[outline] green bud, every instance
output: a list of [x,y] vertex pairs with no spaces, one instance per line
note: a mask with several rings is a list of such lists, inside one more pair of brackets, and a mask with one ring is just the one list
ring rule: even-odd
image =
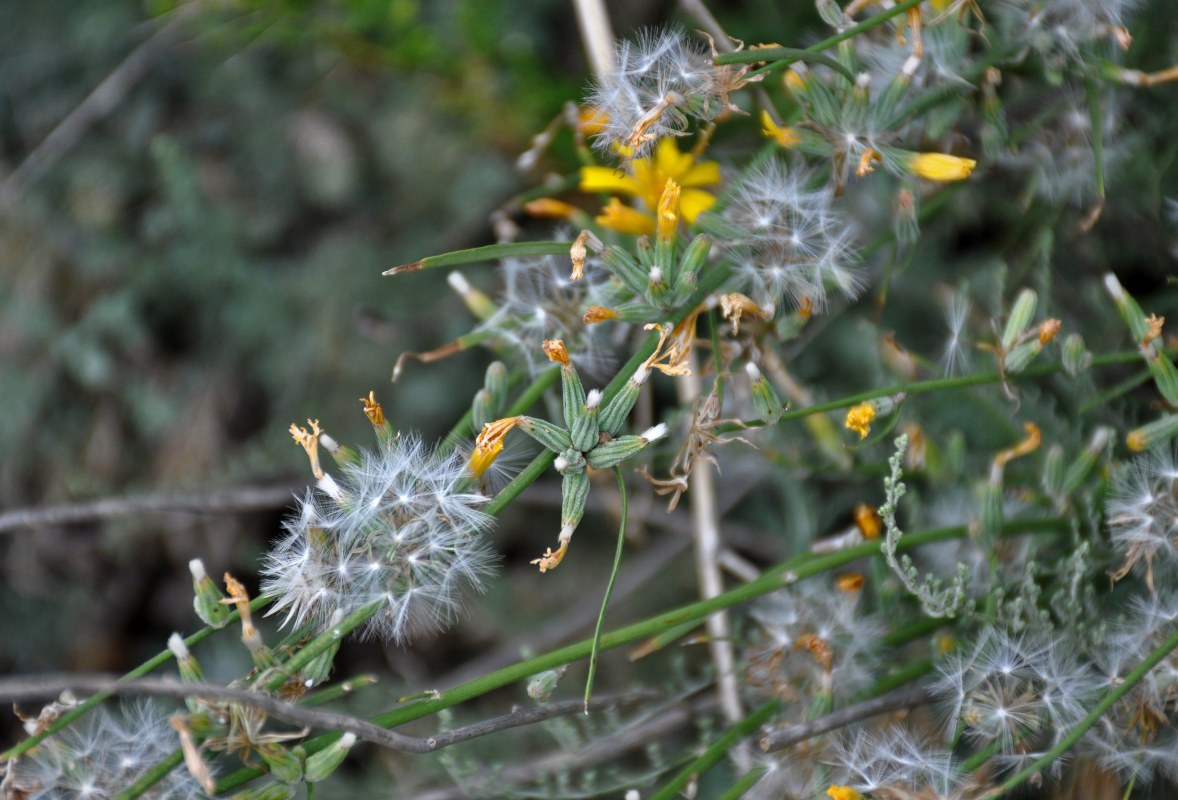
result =
[[476,392],[471,407],[471,418],[472,426],[475,431],[481,431],[484,425],[499,418],[495,408],[496,404],[492,392],[484,388]]
[[308,688],[325,682],[330,676],[334,658],[338,652],[340,645],[340,640],[336,639],[331,645],[305,665],[300,672],[300,677]]
[[585,392],[577,371],[570,363],[562,363],[560,367],[562,387],[562,409],[566,428],[571,430],[572,425],[579,411],[585,402]]
[[613,436],[622,428],[630,412],[636,403],[642,387],[648,379],[650,374],[649,369],[641,365],[600,413],[599,420],[599,429]]
[[[168,640],[168,648],[176,661],[183,681],[189,683],[198,683],[203,681],[203,675],[198,662],[191,654],[183,638],[177,633],[173,633]],[[202,703],[198,698],[189,696],[185,698],[185,702],[190,711],[197,712],[201,710]]]
[[1022,290],[1018,296],[1011,310],[1002,336],[1001,343],[1003,351],[1008,351],[1013,347],[1019,336],[1032,322],[1037,303],[1037,294],[1032,290],[1028,288]]
[[584,472],[586,465],[585,457],[582,451],[574,447],[570,447],[560,453],[555,460],[554,465],[558,472],[564,475]]
[[979,512],[981,535],[984,542],[993,542],[1000,530],[1003,523],[1003,496],[1004,488],[1002,467],[992,463],[990,479],[981,486],[979,501]]
[[555,669],[547,670],[531,677],[527,686],[527,693],[530,698],[542,703],[548,701],[559,682],[568,669],[567,665]]
[[759,418],[767,424],[773,424],[777,422],[784,410],[783,404],[773,388],[754,363],[750,361],[746,363],[745,370],[749,377],[754,408]]
[[586,461],[591,468],[600,469],[612,467],[627,460],[643,450],[649,444],[666,435],[667,430],[665,424],[659,424],[649,429],[640,436],[631,435],[619,437],[598,445],[586,454]]
[[562,526],[576,526],[583,516],[590,487],[588,475],[584,471],[564,473],[562,485],[562,499],[561,520]]
[[483,321],[491,319],[499,310],[489,296],[471,285],[460,272],[455,271],[448,274],[447,281],[452,290],[459,294],[464,303],[474,316]]
[[1106,451],[1113,434],[1113,429],[1103,426],[1097,428],[1085,449],[1072,461],[1065,474],[1061,490],[1062,496],[1071,496],[1083,483]]
[[263,786],[246,790],[232,795],[233,800],[290,800],[295,797],[296,790],[291,786],[277,782],[272,782]]
[[1006,353],[1003,363],[1006,374],[1016,374],[1022,371],[1041,353],[1043,348],[1038,339],[1032,339],[1018,345]]
[[559,453],[573,446],[567,431],[545,420],[526,416],[521,416],[516,424],[519,429],[533,438],[549,450]]
[[1178,369],[1169,358],[1151,344],[1142,347],[1142,351],[1159,392],[1170,406],[1178,406]]
[[1062,365],[1066,374],[1073,377],[1088,369],[1092,362],[1093,358],[1092,354],[1085,349],[1083,337],[1077,333],[1071,333],[1065,339],[1062,346]]
[[611,272],[617,277],[635,294],[645,296],[648,280],[647,270],[642,267],[626,249],[611,245],[605,248],[601,255],[602,261]]
[[1050,447],[1044,459],[1044,467],[1042,479],[1045,490],[1051,497],[1056,498],[1062,497],[1066,469],[1064,451],[1062,446],[1057,443]]
[[206,624],[215,629],[220,629],[227,624],[230,613],[229,607],[221,602],[226,596],[207,575],[203,563],[200,559],[194,559],[189,562],[189,567],[192,575],[194,588],[194,608],[199,618]]
[[1126,443],[1130,450],[1137,452],[1167,444],[1178,434],[1178,414],[1168,414],[1153,422],[1132,431],[1126,436]]
[[497,404],[496,415],[498,416],[502,410],[508,394],[509,386],[508,372],[504,363],[496,360],[489,365],[485,373],[484,388],[489,391]]
[[359,463],[359,455],[357,451],[340,444],[332,437],[325,433],[321,433],[319,437],[319,443],[329,454],[337,466],[355,465]]
[[303,777],[303,758],[295,752],[288,749],[277,743],[254,744],[254,747],[266,762],[272,776],[283,783],[294,784],[301,782]]
[[1150,326],[1143,311],[1133,298],[1125,291],[1114,274],[1108,272],[1104,278],[1105,287],[1117,306],[1118,311],[1129,328],[1135,342],[1141,344],[1146,338],[1150,331]]
[[320,781],[331,775],[342,762],[356,741],[356,735],[350,732],[342,735],[337,741],[306,759],[305,770],[305,780],[310,783]]
[[599,390],[594,389],[587,394],[586,403],[582,407],[578,416],[574,420],[570,429],[570,437],[574,448],[581,451],[587,451],[597,444],[599,433],[599,410],[602,394]]

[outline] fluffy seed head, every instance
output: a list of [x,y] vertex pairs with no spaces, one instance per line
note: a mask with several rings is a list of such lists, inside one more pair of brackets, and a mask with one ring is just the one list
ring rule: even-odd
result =
[[[4,782],[7,796],[36,800],[52,800],[56,798],[109,798],[123,792],[159,763],[170,757],[179,743],[169,723],[167,713],[155,705],[141,703],[122,707],[118,712],[101,705],[8,765],[9,773]],[[150,800],[180,800],[206,797],[196,779],[184,768],[172,770],[140,797]]]
[[743,179],[733,201],[723,214],[745,232],[745,236],[730,243],[734,247],[735,273],[743,283],[742,287],[760,305],[779,304],[783,299],[800,308],[804,299],[814,308],[823,309],[830,292],[849,298],[854,297],[861,287],[861,278],[852,268],[858,257],[852,243],[853,235],[845,214],[835,213],[833,193],[829,187],[812,188],[813,176],[804,171],[789,169],[782,160],[770,160],[753,168]]
[[480,510],[487,498],[471,490],[465,464],[458,455],[436,455],[416,437],[404,435],[372,451],[362,452],[358,462],[344,467],[338,484],[341,496],[310,492],[301,500],[299,513],[284,522],[285,534],[272,548],[263,567],[263,592],[276,598],[270,613],[285,612],[285,623],[321,629],[333,618],[377,601],[382,605],[363,630],[365,634],[396,641],[444,627],[455,618],[467,589],[482,590],[484,578],[492,572],[495,558],[482,536],[492,520]]

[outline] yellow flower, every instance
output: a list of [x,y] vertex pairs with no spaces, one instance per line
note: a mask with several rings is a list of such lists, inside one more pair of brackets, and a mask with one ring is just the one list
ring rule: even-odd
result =
[[[717,202],[715,196],[699,187],[720,183],[719,164],[708,161],[696,162],[691,153],[681,153],[674,138],[666,138],[660,141],[653,157],[633,160],[632,174],[610,167],[581,167],[580,190],[588,192],[605,192],[628,195],[637,198],[645,209],[655,211],[669,179],[680,187],[679,209],[683,219],[689,224],[693,224],[697,216]],[[654,214],[624,205],[614,197],[595,220],[601,225],[630,234],[652,234],[657,229]]]
[[795,129],[781,126],[776,123],[768,112],[763,110],[762,113],[762,130],[764,135],[768,138],[774,139],[782,148],[791,148],[797,145],[800,139],[799,135]]
[[870,430],[870,425],[877,415],[877,410],[874,404],[869,401],[854,406],[848,410],[845,420],[845,427],[859,434],[861,439],[865,438]]
[[909,157],[908,164],[914,173],[929,180],[944,182],[961,180],[968,177],[976,165],[976,160],[942,153],[914,153]]
[[862,800],[863,796],[861,793],[849,787],[834,785],[832,784],[826,793],[830,797],[834,800]]

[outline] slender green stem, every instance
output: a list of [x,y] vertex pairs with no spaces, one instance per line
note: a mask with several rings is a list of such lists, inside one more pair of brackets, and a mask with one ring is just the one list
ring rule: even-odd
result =
[[[835,46],[847,40],[919,5],[922,0],[905,0],[894,7],[805,49],[811,53],[817,53]],[[796,57],[786,56],[758,69],[751,71],[746,77],[753,78],[759,75],[781,70],[800,59]],[[718,65],[739,62],[733,56],[742,55],[737,53],[717,55],[714,62]],[[763,51],[752,51],[759,53]]]
[[717,64],[754,63],[784,61],[791,63],[798,61],[802,61],[824,65],[844,76],[847,80],[853,83],[855,79],[855,75],[841,63],[834,59],[809,49],[802,49],[782,47],[770,47],[753,50],[744,50],[717,56],[715,60]]
[[[715,597],[695,602],[603,634],[600,645],[602,651],[656,635],[661,632],[694,621],[699,621],[716,612],[737,605],[799,581],[880,552],[881,540],[870,540],[830,554],[802,554],[772,567],[756,579]],[[373,723],[390,728],[425,717],[535,674],[589,656],[593,641],[587,639],[505,667],[421,701],[400,707],[371,719]],[[906,534],[900,540],[898,550],[904,550],[967,536],[969,531],[965,525]],[[1002,527],[1003,534],[1057,532],[1069,531],[1069,521],[1063,517],[1007,522]],[[220,791],[227,791],[257,777],[260,773],[251,769],[243,769],[222,779],[219,785]],[[308,753],[317,752],[339,738],[340,734],[332,732],[308,741],[304,745]]]
[[690,763],[678,773],[653,796],[650,800],[676,800],[681,790],[694,778],[705,772],[725,757],[728,751],[735,743],[759,729],[780,707],[781,703],[779,699],[775,698],[757,708],[743,720],[732,727],[710,745],[704,753]]
[[1131,690],[1156,666],[1178,646],[1178,627],[1168,638],[1124,678],[1123,682],[1108,691],[1087,716],[1072,731],[1047,753],[1003,783],[998,789],[999,795],[1007,793],[1041,770],[1076,744],[1089,729],[1122,697]]
[[[8,750],[0,754],[0,761],[6,761],[18,757],[66,726],[99,703],[111,696],[109,692],[99,692],[84,701],[57,719],[43,731],[24,740]],[[128,681],[144,676],[173,658],[172,651],[165,649],[123,676],[119,681]],[[213,633],[217,629],[207,626],[183,640],[190,648]],[[255,598],[250,605],[251,611],[256,611],[268,603],[269,599]],[[240,615],[235,609],[227,618],[226,627],[240,621]]]
[[[778,423],[806,417],[811,415],[844,409],[872,399],[903,393],[910,396],[944,390],[963,388],[1006,381],[1020,382],[1049,376],[1063,371],[1063,364],[1058,362],[1037,365],[1026,369],[1019,373],[1002,375],[996,371],[896,384],[889,387],[876,388],[823,403],[787,411],[779,418]],[[1136,362],[1141,358],[1140,351],[1132,350],[1115,352],[1095,357],[1090,367],[1094,369]],[[716,433],[724,433],[740,430],[742,425],[717,426]],[[754,420],[744,424],[750,426],[765,425],[762,421]],[[1178,348],[1164,351],[1169,358],[1178,353]]]
[[626,489],[623,475],[619,467],[615,466],[614,469],[618,483],[621,501],[621,518],[614,560],[604,596],[594,630],[584,697],[585,713],[589,713],[589,703],[592,692],[600,648],[601,637],[607,608],[613,590],[623,551],[628,514]]
[[460,265],[485,261],[493,261],[510,257],[526,257],[552,255],[567,255],[572,244],[568,241],[533,241],[496,244],[489,245],[427,257],[413,263],[399,266],[386,270],[383,274],[392,275],[425,269]]

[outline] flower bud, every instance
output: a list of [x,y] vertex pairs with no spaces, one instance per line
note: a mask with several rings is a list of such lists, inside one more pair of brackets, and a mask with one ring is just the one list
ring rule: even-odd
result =
[[486,369],[484,380],[484,388],[490,392],[496,403],[501,405],[505,403],[509,389],[509,381],[507,367],[502,361],[495,360]]
[[336,741],[324,749],[308,757],[305,764],[304,779],[309,783],[318,782],[330,776],[341,763],[357,740],[356,735],[350,732],[344,734]]
[[572,442],[567,431],[545,420],[533,417],[521,416],[518,420],[517,425],[519,429],[533,438],[546,448],[558,454],[572,447]]
[[215,629],[222,628],[227,624],[230,610],[222,601],[226,597],[206,573],[203,563],[200,559],[194,559],[189,562],[190,571],[192,575],[194,588],[194,609],[201,620],[206,624]]
[[586,462],[592,469],[602,469],[612,467],[629,459],[643,450],[651,440],[635,435],[629,435],[616,438],[608,442],[602,443],[586,454]]
[[1003,351],[1009,351],[1014,345],[1022,331],[1030,325],[1037,305],[1037,294],[1032,290],[1028,288],[1022,290],[1016,299],[1010,313],[1002,335],[1001,342]]
[[485,425],[498,418],[493,395],[488,389],[484,388],[475,393],[471,406],[471,424],[474,429],[481,431]]
[[1112,428],[1105,426],[1100,426],[1093,434],[1087,446],[1072,462],[1066,472],[1061,489],[1063,496],[1071,496],[1087,478],[1105,452],[1114,432]]
[[638,295],[645,295],[649,280],[647,273],[627,250],[612,245],[605,248],[601,255],[603,264],[633,292]]
[[567,665],[558,668],[544,671],[533,676],[529,681],[527,687],[528,696],[541,703],[548,701],[559,682],[567,670]]
[[1044,488],[1049,495],[1054,498],[1059,498],[1063,496],[1063,488],[1065,481],[1066,466],[1063,447],[1057,443],[1051,446],[1045,456],[1042,479]]
[[1168,414],[1155,421],[1131,431],[1126,438],[1126,445],[1133,451],[1140,452],[1150,448],[1166,444],[1178,434],[1178,414]]
[[587,451],[596,445],[599,435],[599,410],[602,394],[600,390],[594,389],[587,394],[585,403],[580,410],[570,429],[570,437],[574,448],[581,451]]
[[783,404],[773,388],[754,363],[750,361],[746,363],[745,370],[749,377],[754,408],[760,419],[767,424],[773,424],[777,422],[784,410]]
[[480,290],[472,286],[459,271],[453,271],[447,276],[447,281],[452,290],[456,292],[473,315],[479,319],[485,321],[490,319],[496,314],[498,310],[491,298]]
[[1083,337],[1078,333],[1071,333],[1065,339],[1062,346],[1062,365],[1065,373],[1072,377],[1076,376],[1087,369],[1091,365],[1093,358],[1092,354],[1085,349]]
[[575,526],[579,523],[584,513],[590,487],[589,478],[583,469],[581,472],[567,473],[563,476],[562,487],[562,498],[561,519],[562,527]]
[[303,775],[303,759],[296,751],[290,750],[277,743],[255,744],[255,748],[265,761],[272,776],[279,781],[286,784],[295,784],[301,782]]
[[649,378],[650,370],[644,366],[639,366],[634,373],[601,412],[599,418],[599,430],[614,436],[623,426],[626,419],[636,403],[642,387]]

